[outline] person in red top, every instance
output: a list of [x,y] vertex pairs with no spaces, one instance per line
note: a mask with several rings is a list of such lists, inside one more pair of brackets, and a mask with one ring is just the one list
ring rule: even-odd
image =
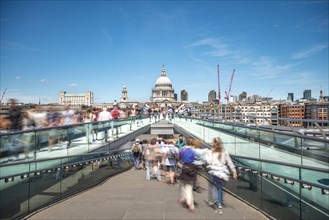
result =
[[114,120],[118,119],[119,115],[119,113],[117,107],[114,107],[111,112],[112,117]]

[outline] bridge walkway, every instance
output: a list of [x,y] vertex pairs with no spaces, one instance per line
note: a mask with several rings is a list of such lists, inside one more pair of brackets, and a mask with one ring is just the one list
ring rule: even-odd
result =
[[178,196],[179,184],[171,186],[165,183],[159,182],[155,179],[148,181],[145,180],[145,170],[135,171],[131,169],[111,178],[94,188],[88,190],[42,210],[29,216],[28,219],[34,220],[43,219],[164,219],[240,219],[269,219],[258,211],[229,194],[224,191],[224,198],[223,215],[216,214],[213,208],[208,206],[206,202],[208,194],[208,184],[207,180],[199,176],[200,183],[202,188],[201,193],[194,193],[194,197],[196,205],[195,213],[190,213],[188,210],[177,203]]

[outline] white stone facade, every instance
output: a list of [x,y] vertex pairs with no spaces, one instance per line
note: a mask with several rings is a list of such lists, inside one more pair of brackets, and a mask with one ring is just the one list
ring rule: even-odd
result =
[[59,104],[62,105],[68,104],[73,105],[82,105],[91,106],[93,103],[93,93],[90,91],[83,93],[68,93],[64,91],[61,91],[59,94]]

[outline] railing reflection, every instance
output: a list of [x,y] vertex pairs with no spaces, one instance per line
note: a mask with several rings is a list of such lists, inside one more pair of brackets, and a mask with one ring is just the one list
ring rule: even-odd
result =
[[11,162],[15,162],[36,160],[44,158],[50,158],[81,154],[94,151],[94,150],[107,145],[113,141],[134,131],[140,128],[156,121],[156,118],[151,119],[147,117],[133,117],[125,120],[121,120],[98,122],[74,124],[69,126],[49,127],[26,131],[2,133],[0,135],[0,139],[1,143],[0,148],[0,164]]

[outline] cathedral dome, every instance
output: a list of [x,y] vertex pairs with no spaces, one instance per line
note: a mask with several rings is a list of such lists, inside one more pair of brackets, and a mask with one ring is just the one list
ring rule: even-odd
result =
[[164,87],[168,86],[172,87],[172,85],[171,81],[166,75],[164,67],[162,69],[162,73],[160,77],[157,80],[155,84],[155,87]]
[[151,100],[157,102],[169,101],[170,102],[175,101],[174,95],[175,97],[174,91],[171,80],[166,76],[166,74],[164,66],[163,66],[161,75],[156,81],[154,88],[152,89],[152,93]]

